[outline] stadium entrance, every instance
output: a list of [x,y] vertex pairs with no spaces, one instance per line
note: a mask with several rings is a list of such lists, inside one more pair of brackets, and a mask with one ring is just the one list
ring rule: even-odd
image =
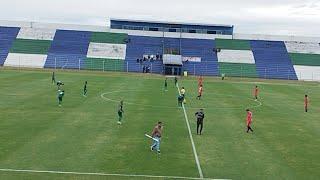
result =
[[180,76],[182,72],[182,66],[174,65],[165,65],[165,75],[169,75]]
[[182,56],[180,55],[165,54],[163,55],[163,59],[164,69],[165,75],[181,75],[182,71],[182,67],[183,63],[182,62]]

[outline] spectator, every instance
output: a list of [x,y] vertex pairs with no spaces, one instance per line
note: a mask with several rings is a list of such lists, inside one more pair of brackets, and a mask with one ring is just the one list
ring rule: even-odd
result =
[[143,73],[147,72],[146,71],[146,66],[143,66]]

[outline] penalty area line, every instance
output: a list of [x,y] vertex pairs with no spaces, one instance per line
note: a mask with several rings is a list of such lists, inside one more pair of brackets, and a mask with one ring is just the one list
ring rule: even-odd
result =
[[198,180],[203,179],[208,180],[212,180],[214,179],[206,178],[198,178],[190,177],[172,176],[166,176],[148,175],[129,174],[118,174],[100,173],[95,173],[81,172],[63,171],[58,171],[40,170],[21,169],[0,169],[0,172],[9,172],[28,173],[37,173],[56,174],[60,174],[79,175],[84,175],[103,176],[109,176],[128,177],[136,177],[153,178],[164,179],[162,178],[171,179],[183,179]]
[[[184,104],[183,102],[182,104],[183,111],[184,113],[185,119],[187,126],[189,134],[190,139],[192,146],[193,151],[196,163],[200,178],[203,179],[203,173],[201,168],[199,159],[197,153],[195,145],[191,131],[191,130],[188,118]],[[177,83],[177,87],[179,95],[181,96],[179,85]]]

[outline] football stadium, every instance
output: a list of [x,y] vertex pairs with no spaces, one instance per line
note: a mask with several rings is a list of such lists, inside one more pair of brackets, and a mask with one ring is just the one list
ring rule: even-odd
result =
[[132,18],[128,13],[127,18],[105,17],[106,25],[43,22],[8,20],[0,20],[0,128],[0,179],[183,179],[320,179],[320,36],[281,35],[275,34],[237,33],[237,25],[208,23],[189,21],[165,21],[152,18],[147,20]]

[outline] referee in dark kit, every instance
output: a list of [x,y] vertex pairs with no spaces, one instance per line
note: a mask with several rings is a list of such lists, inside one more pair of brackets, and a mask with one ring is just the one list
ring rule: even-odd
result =
[[200,109],[200,111],[196,112],[195,115],[197,119],[197,135],[202,134],[203,126],[204,114],[203,109]]

